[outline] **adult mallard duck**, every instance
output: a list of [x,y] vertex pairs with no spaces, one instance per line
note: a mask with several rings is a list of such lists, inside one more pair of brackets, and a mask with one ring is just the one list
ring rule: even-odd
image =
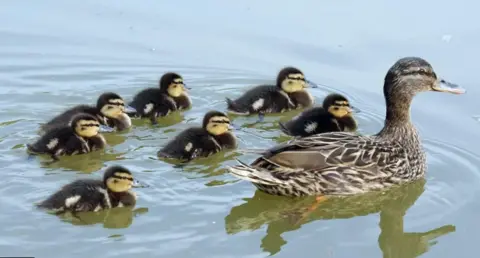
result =
[[287,196],[326,195],[346,195],[359,194],[415,180],[423,177],[426,169],[426,156],[415,128],[410,119],[410,105],[412,100],[417,93],[427,91],[447,92],[459,94],[466,92],[458,86],[438,78],[431,65],[426,61],[417,57],[407,57],[399,60],[389,69],[385,77],[384,86],[384,94],[386,102],[386,117],[384,127],[378,134],[370,136],[363,136],[347,132],[332,132],[295,139],[283,144],[278,145],[266,151],[250,165],[244,163],[228,168],[232,174],[242,179],[250,181],[259,189],[270,194]]

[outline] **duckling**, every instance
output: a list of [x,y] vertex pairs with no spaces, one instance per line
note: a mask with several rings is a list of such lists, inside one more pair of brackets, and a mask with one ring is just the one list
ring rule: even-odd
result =
[[36,205],[39,208],[51,211],[60,214],[68,211],[74,213],[92,211],[96,212],[105,209],[121,207],[135,206],[137,197],[136,194],[129,189],[136,187],[138,183],[133,177],[131,172],[127,168],[120,166],[111,166],[105,170],[103,180],[89,179],[82,179],[76,180],[64,186],[56,192],[40,203]]
[[[292,67],[284,67],[278,74],[276,81],[276,85],[263,85],[257,86],[249,90],[237,99],[233,100],[226,98],[228,112],[240,115],[244,115],[259,114],[259,120],[262,121],[265,113],[279,113],[293,109],[304,108],[313,105],[314,101],[313,97],[305,90],[308,81],[306,80],[304,75],[299,69]],[[312,87],[317,87],[316,85],[312,84]]]
[[107,126],[119,131],[129,128],[131,125],[131,118],[124,112],[131,112],[135,110],[131,107],[124,104],[124,100],[117,94],[112,92],[107,92],[100,95],[98,98],[96,106],[84,105],[78,105],[71,108],[58,115],[42,126],[43,131],[47,131],[53,128],[63,125],[68,125],[76,114],[85,113],[93,115],[100,122],[102,126]]
[[153,124],[157,124],[157,117],[161,116],[165,116],[174,111],[189,109],[191,106],[191,101],[186,90],[188,89],[184,83],[182,77],[178,74],[170,72],[164,74],[159,81],[159,88],[147,88],[137,93],[134,97],[130,105],[136,109],[136,112],[130,112],[128,115],[142,117],[148,117]]
[[230,132],[230,121],[226,114],[218,111],[210,111],[204,115],[202,127],[193,127],[185,130],[178,135],[158,152],[157,155],[162,158],[170,158],[190,160],[200,157],[205,157],[218,152],[224,149],[234,149],[236,146],[236,138],[233,133]]
[[339,94],[330,94],[324,99],[322,107],[315,107],[306,110],[286,123],[279,122],[282,131],[286,134],[292,136],[298,136],[303,137],[326,132],[345,131],[355,131],[357,128],[357,124],[352,115],[352,109],[347,98]]
[[104,137],[98,132],[101,131],[100,124],[96,117],[86,113],[82,113],[74,116],[70,125],[59,125],[61,126],[51,128],[42,135],[37,141],[32,144],[27,144],[28,151],[34,154],[50,154],[54,161],[57,161],[59,156],[64,155],[71,155],[87,153],[99,149],[103,149],[106,144]]

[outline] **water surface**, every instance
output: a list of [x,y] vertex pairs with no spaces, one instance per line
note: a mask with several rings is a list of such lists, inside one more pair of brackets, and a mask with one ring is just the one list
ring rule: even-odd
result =
[[[480,34],[476,1],[405,1],[394,3],[377,0],[366,2],[351,1],[321,2],[310,0],[284,2],[272,1],[115,1],[20,1],[4,0],[0,5],[0,143],[3,186],[0,190],[0,256],[71,257],[99,256],[106,257],[255,257],[293,257],[301,254],[305,257],[476,257],[480,189],[478,124],[478,69]],[[301,68],[309,79],[326,86],[311,91],[318,101],[331,91],[343,93],[362,111],[358,116],[360,131],[367,134],[377,132],[383,126],[384,110],[382,83],[385,72],[398,58],[413,55],[421,56],[431,62],[438,74],[465,87],[469,92],[460,96],[426,92],[414,99],[411,117],[421,133],[428,156],[429,169],[426,180],[385,192],[359,197],[328,201],[310,213],[311,199],[293,200],[259,193],[249,182],[241,182],[225,172],[225,166],[235,164],[234,157],[250,162],[255,156],[227,152],[186,165],[170,164],[158,160],[155,155],[159,147],[181,130],[199,123],[207,109],[225,109],[224,98],[237,96],[251,85],[273,81],[277,71],[288,64]],[[128,100],[141,88],[155,86],[159,77],[166,71],[180,72],[190,86],[194,109],[160,120],[159,126],[152,126],[146,121],[135,121],[132,130],[106,136],[110,145],[105,151],[65,158],[50,166],[40,165],[41,158],[27,163],[24,144],[36,140],[38,125],[70,105],[95,103],[98,95],[105,91],[115,91]],[[78,218],[53,216],[34,209],[33,204],[71,180],[78,178],[100,178],[104,168],[113,164],[124,165],[132,169],[137,177],[152,187],[138,190],[140,198],[135,209],[117,209]],[[295,114],[268,116],[264,124],[246,127],[238,133],[240,148],[266,148],[284,139],[274,124]],[[255,117],[235,119],[238,124],[251,124]]]

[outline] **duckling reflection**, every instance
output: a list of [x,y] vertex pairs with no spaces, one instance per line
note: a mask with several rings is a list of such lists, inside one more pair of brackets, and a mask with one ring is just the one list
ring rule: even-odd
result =
[[82,212],[73,214],[69,212],[64,213],[58,216],[65,222],[70,223],[73,225],[81,226],[97,224],[103,224],[104,228],[128,228],[133,222],[134,217],[144,214],[148,212],[148,208],[138,208],[134,209],[133,207],[122,207],[120,208],[104,210],[97,212]]
[[455,231],[455,226],[447,225],[422,233],[405,233],[403,227],[403,218],[406,212],[417,200],[424,190],[425,180],[422,179],[413,183],[396,187],[380,192],[372,192],[362,195],[346,197],[338,197],[325,200],[321,203],[319,208],[312,211],[310,205],[313,198],[284,198],[267,194],[257,190],[254,196],[241,205],[232,208],[230,213],[225,219],[225,226],[227,234],[234,234],[244,231],[250,231],[258,229],[264,225],[268,225],[266,234],[261,243],[262,249],[272,255],[279,252],[287,242],[281,235],[287,232],[299,229],[302,225],[317,220],[346,219],[380,212],[380,226],[381,232],[378,242],[384,258],[402,257],[400,258],[416,257],[427,251],[430,242],[438,237]]

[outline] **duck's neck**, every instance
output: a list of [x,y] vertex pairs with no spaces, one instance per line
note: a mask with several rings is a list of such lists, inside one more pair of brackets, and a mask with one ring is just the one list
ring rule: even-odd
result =
[[405,140],[409,138],[413,138],[418,139],[417,133],[415,128],[410,119],[410,106],[415,93],[405,92],[406,91],[400,92],[394,88],[389,94],[386,94],[386,115],[384,128],[380,132],[378,135],[389,139]]

